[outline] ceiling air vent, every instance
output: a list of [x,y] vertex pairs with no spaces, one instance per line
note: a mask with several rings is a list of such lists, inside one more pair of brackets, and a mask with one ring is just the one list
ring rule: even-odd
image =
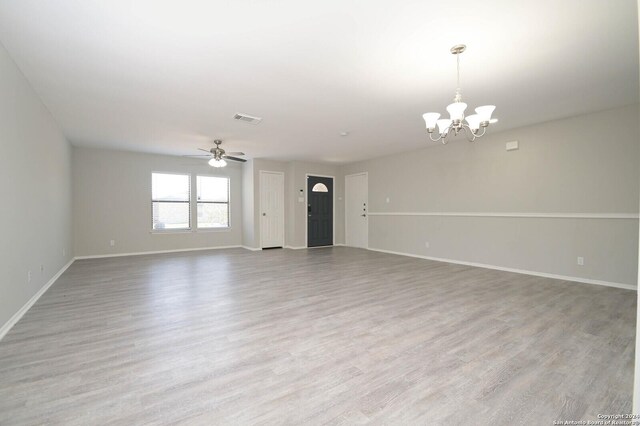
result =
[[234,115],[234,119],[240,121],[255,125],[259,124],[262,120],[262,118],[258,117],[256,117],[241,113],[237,113]]

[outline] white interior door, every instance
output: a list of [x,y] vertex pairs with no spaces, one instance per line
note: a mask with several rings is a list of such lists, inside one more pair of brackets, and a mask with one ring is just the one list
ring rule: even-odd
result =
[[284,174],[279,172],[260,171],[260,224],[261,248],[280,247],[284,247]]
[[345,176],[345,220],[346,242],[346,246],[368,248],[368,176],[365,172],[360,174],[350,175]]

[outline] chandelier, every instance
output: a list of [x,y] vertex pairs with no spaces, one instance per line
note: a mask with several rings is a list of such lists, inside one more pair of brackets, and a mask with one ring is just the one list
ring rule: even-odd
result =
[[[435,142],[441,140],[444,145],[448,142],[447,137],[452,134],[455,136],[463,132],[468,140],[472,141],[484,135],[489,124],[497,122],[497,119],[492,119],[491,116],[496,107],[493,105],[488,105],[477,107],[474,114],[465,117],[464,113],[467,107],[466,103],[462,102],[462,94],[460,86],[460,56],[466,49],[466,45],[460,44],[452,47],[450,51],[456,56],[457,64],[457,87],[454,102],[448,105],[446,109],[450,116],[450,119],[440,119],[441,114],[432,112],[426,113],[423,116],[430,139]],[[438,129],[438,136],[434,139],[433,134],[436,130],[436,125]]]

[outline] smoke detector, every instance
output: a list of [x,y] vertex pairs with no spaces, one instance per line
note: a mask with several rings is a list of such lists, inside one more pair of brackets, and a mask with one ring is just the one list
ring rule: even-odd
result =
[[248,115],[249,114],[237,113],[233,117],[235,121],[236,120],[255,125],[259,124],[262,120],[262,118]]

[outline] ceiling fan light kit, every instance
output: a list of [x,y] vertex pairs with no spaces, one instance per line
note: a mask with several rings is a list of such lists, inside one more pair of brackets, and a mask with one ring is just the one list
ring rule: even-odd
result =
[[227,163],[224,159],[219,159],[213,158],[208,161],[208,164],[213,167],[218,168],[224,167],[228,164]]
[[[491,124],[499,121],[491,116],[496,107],[493,105],[486,105],[475,108],[475,114],[470,115],[465,117],[464,113],[467,107],[466,103],[462,102],[462,92],[460,86],[460,56],[466,49],[466,45],[460,44],[453,46],[450,50],[452,54],[456,56],[457,64],[457,87],[454,102],[447,106],[446,109],[450,116],[448,119],[442,118],[440,113],[431,112],[423,114],[423,116],[430,139],[435,142],[440,141],[444,144],[448,143],[447,137],[452,134],[455,136],[460,133],[464,133],[467,140],[472,141],[483,136],[486,132],[486,128]],[[433,134],[437,131],[438,136],[434,138]]]

